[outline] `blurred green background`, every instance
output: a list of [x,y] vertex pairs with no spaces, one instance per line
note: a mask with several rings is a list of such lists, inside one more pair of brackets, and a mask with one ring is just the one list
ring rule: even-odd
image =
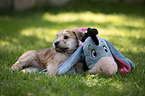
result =
[[[40,94],[46,95],[50,92],[54,95],[62,95],[66,92],[66,95],[74,95],[72,94],[81,95],[98,95],[105,96],[103,95],[111,96],[114,94],[118,95],[141,96],[145,95],[144,91],[145,89],[145,71],[144,73],[145,67],[145,10],[145,3],[136,3],[114,2],[103,2],[96,0],[79,0],[65,4],[67,5],[61,6],[43,5],[34,7],[26,10],[17,11],[10,9],[1,9],[0,12],[0,68],[1,94],[2,96],[17,95],[42,95]],[[85,27],[97,28],[99,32],[99,36],[108,40],[126,57],[130,59],[135,63],[136,67],[132,72],[124,76],[117,73],[117,75],[112,77],[106,77],[99,75],[92,76],[90,75],[77,75],[72,77],[68,76],[52,77],[47,80],[47,77],[43,75],[41,76],[36,73],[31,75],[30,74],[24,75],[21,73],[15,73],[15,75],[9,72],[9,69],[18,58],[21,55],[25,52],[29,50],[38,50],[50,47],[52,46],[52,42],[56,39],[55,35],[61,30],[66,29],[80,28]],[[69,83],[66,78],[71,78],[67,79],[75,84]],[[84,88],[87,93],[83,92]],[[39,87],[43,89],[43,91],[40,90]],[[38,83],[41,81],[42,85]],[[53,79],[55,81],[49,81]],[[63,87],[63,90],[59,87]],[[76,83],[71,80],[73,79]],[[27,85],[29,87],[27,90]],[[74,85],[74,87],[70,86]],[[84,87],[80,87],[80,85]],[[38,88],[34,87],[37,86]],[[91,93],[94,92],[94,94]]]

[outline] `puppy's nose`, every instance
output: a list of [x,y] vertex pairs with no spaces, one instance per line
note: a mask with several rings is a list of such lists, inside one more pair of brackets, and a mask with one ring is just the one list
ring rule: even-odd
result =
[[59,42],[58,41],[53,44],[56,46],[58,46]]

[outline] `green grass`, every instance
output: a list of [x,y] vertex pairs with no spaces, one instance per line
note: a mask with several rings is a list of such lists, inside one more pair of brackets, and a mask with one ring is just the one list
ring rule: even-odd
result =
[[[51,7],[47,6],[39,8],[39,7],[32,9],[20,12],[9,11],[5,10],[1,10],[0,15],[0,88],[1,86],[0,95],[3,96],[22,96],[26,95],[33,96],[44,96],[48,95],[53,96],[59,95],[57,96],[98,96],[96,95],[103,96],[145,96],[145,10],[144,12],[145,7],[144,4],[125,4],[119,3],[87,2],[76,2],[75,4],[73,3],[64,7]],[[78,27],[91,27],[99,29],[99,36],[108,40],[126,57],[130,59],[135,63],[136,67],[132,72],[125,75],[121,75],[118,73],[114,76],[107,77],[107,76],[96,74],[97,75],[81,74],[70,74],[57,76],[53,76],[48,78],[45,74],[40,74],[36,73],[32,74],[23,74],[20,72],[10,73],[9,69],[16,61],[20,55],[29,50],[35,49],[36,50],[47,48],[52,46],[52,43],[55,39],[55,34],[61,30],[68,28],[72,29]]]

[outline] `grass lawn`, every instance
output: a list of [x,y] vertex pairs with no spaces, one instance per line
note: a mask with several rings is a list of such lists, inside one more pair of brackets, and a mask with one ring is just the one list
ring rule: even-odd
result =
[[[111,3],[95,2],[79,2],[73,3],[64,7],[50,7],[48,6],[39,8],[39,7],[32,9],[20,12],[8,11],[6,10],[0,11],[0,95],[3,96],[47,96],[65,96],[63,95],[70,96],[127,96],[145,96],[145,10],[144,12],[145,7],[144,4],[133,4]],[[112,43],[124,56],[132,60],[135,64],[136,68],[129,73],[125,75],[121,75],[118,73],[114,76],[110,76],[108,77],[103,75],[97,74],[92,75],[88,74],[69,74],[57,76],[48,77],[44,74],[32,73],[34,74],[22,74],[21,72],[17,72],[13,73],[9,72],[9,68],[15,63],[20,55],[29,50],[35,49],[36,50],[47,48],[52,46],[52,42],[55,40],[55,36],[59,31],[67,28],[72,29],[78,27],[88,27],[97,28],[99,32],[99,36],[106,39]]]

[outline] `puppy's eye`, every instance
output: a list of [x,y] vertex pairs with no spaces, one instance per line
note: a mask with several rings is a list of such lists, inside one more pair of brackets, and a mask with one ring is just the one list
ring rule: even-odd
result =
[[95,50],[93,48],[91,51],[91,55],[94,59],[97,55],[97,54]]
[[68,36],[64,36],[64,39],[68,39],[69,37]]

